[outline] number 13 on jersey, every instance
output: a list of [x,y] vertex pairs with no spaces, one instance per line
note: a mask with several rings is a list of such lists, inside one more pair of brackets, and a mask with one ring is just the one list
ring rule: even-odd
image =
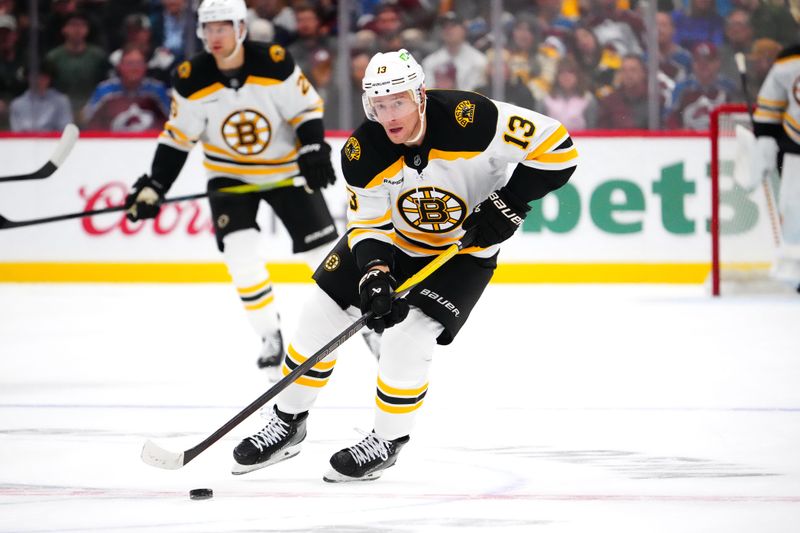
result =
[[524,150],[530,145],[530,141],[526,140],[533,136],[535,129],[534,124],[529,120],[516,115],[512,115],[509,119],[506,132],[503,137],[504,141],[510,144],[513,144]]

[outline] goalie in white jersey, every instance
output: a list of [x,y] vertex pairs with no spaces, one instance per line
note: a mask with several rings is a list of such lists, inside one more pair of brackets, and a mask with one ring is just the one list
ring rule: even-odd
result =
[[298,187],[277,188],[259,194],[213,195],[209,199],[215,226],[216,240],[251,324],[264,341],[257,365],[270,371],[272,379],[278,379],[284,350],[274,298],[256,217],[261,199],[269,203],[292,237],[294,253],[319,250],[314,265],[325,250],[322,246],[338,237],[335,226],[320,189],[334,182],[335,176],[330,157],[330,146],[324,142],[323,102],[286,50],[278,44],[267,45],[245,41],[247,9],[244,0],[204,0],[198,11],[198,36],[203,40],[206,51],[179,65],[173,79],[173,98],[170,118],[161,134],[149,177],[145,175],[136,182],[126,202],[131,220],[156,217],[161,202],[183,167],[189,152],[199,141],[202,145],[209,191],[244,184],[267,184],[284,181],[299,174],[303,177],[310,192]]
[[782,243],[778,250],[773,274],[776,278],[789,283],[800,290],[800,44],[783,50],[774,63],[759,91],[757,108],[754,114],[755,134],[757,138],[752,177],[755,186],[776,169],[780,172],[779,206],[781,218]]
[[[348,139],[342,151],[342,165],[349,192],[348,231],[315,273],[315,292],[305,306],[298,329],[284,362],[284,375],[301,364],[366,311],[375,313],[366,326],[382,333],[375,403],[374,430],[362,441],[333,455],[326,482],[376,479],[395,462],[400,448],[406,444],[428,388],[428,373],[435,344],[449,344],[460,330],[494,273],[500,243],[513,235],[530,209],[528,203],[564,185],[575,170],[578,154],[566,129],[552,118],[471,92],[448,90],[425,91],[423,70],[406,50],[374,55],[363,80],[363,101],[367,119]],[[306,420],[318,394],[330,377],[337,359],[335,351],[279,394],[267,427],[243,441],[234,449],[234,473],[248,472],[296,455],[306,434]],[[406,298],[392,301],[392,290],[457,241],[469,246],[414,288]],[[510,180],[507,174],[509,164],[514,165]]]

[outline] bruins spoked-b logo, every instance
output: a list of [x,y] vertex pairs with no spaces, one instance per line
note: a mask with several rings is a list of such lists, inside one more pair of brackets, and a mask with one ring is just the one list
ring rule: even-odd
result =
[[400,195],[397,201],[398,207],[402,217],[411,226],[423,232],[432,233],[446,233],[458,226],[466,216],[466,203],[451,192],[434,187],[419,187]]
[[221,129],[222,136],[227,145],[239,154],[244,155],[252,155],[257,154],[265,150],[271,139],[271,126],[267,118],[257,111],[250,109],[245,109],[233,113],[224,120]]
[[336,252],[332,252],[326,259],[323,264],[323,268],[327,271],[332,272],[339,268],[340,264],[341,264],[341,260],[339,256]]
[[351,136],[347,140],[344,148],[344,152],[349,161],[359,160],[361,155],[361,149],[360,144],[356,138]]
[[476,105],[468,100],[464,100],[457,104],[455,111],[455,116],[456,120],[461,127],[466,127],[468,124],[473,123],[475,114]]

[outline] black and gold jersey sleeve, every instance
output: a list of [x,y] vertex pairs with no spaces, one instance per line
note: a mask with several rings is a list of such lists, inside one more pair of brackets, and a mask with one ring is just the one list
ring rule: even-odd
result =
[[272,43],[258,43],[249,41],[244,43],[245,49],[245,69],[248,75],[272,79],[279,81],[284,81],[288,79],[294,71],[296,63],[291,55],[286,48],[278,44]]
[[347,140],[341,151],[341,159],[343,174],[348,185],[360,189],[366,189],[373,188],[382,184],[384,178],[389,178],[401,172],[403,159],[401,150],[388,139],[381,125],[375,122],[366,121],[353,132]]
[[482,95],[472,92],[452,90],[429,90],[427,94],[427,104],[426,117],[429,122],[438,126],[434,128],[429,128],[430,137],[427,142],[436,149],[449,152],[481,152],[487,149],[496,135],[498,115],[498,110],[494,102]]
[[172,85],[174,90],[181,96],[187,99],[220,81],[220,75],[213,58],[210,54],[202,52],[196,55],[190,59],[183,62],[176,67],[172,74]]

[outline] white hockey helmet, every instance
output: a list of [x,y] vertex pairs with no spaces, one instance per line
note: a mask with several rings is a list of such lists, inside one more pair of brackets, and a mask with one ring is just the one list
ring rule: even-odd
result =
[[414,100],[421,110],[423,101],[424,74],[421,66],[407,50],[401,49],[395,52],[379,53],[375,54],[368,63],[362,83],[363,94],[362,101],[366,117],[373,121],[377,120],[371,101],[373,97],[383,96],[410,91]]
[[246,27],[242,30],[240,23],[246,23],[247,15],[247,7],[244,0],[203,0],[197,11],[197,36],[206,44],[203,28],[206,23],[212,22],[231,21],[237,34],[237,50],[246,37]]

